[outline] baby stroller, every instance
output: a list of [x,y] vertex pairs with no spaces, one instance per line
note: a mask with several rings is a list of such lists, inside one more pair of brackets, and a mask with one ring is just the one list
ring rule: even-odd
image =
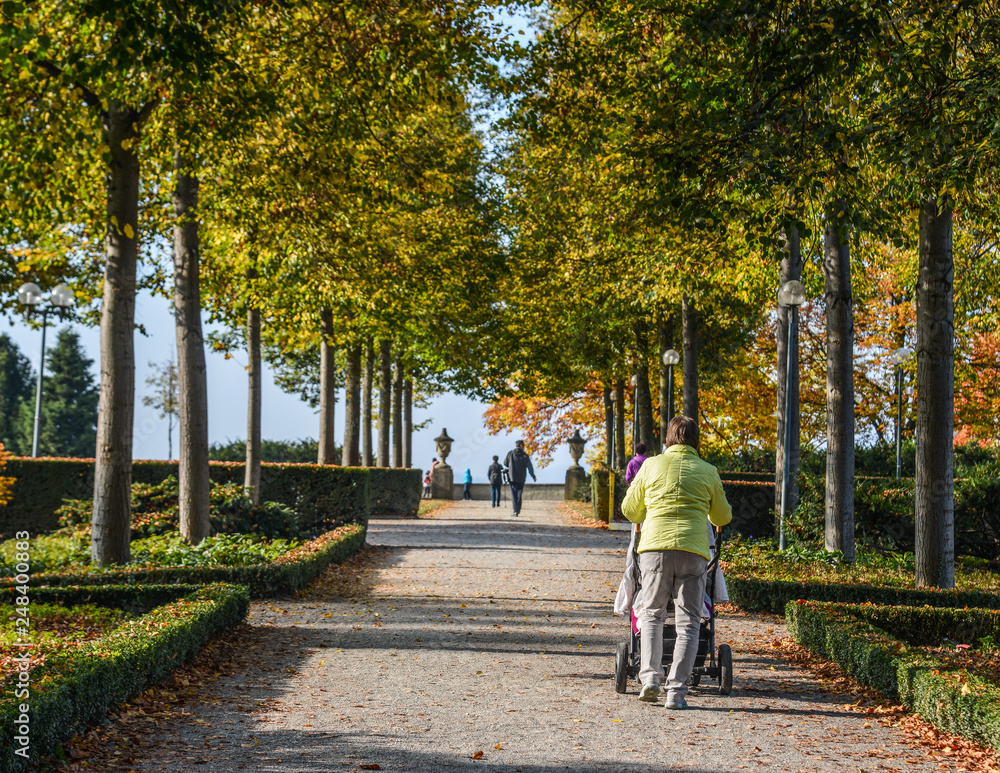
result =
[[[710,548],[712,558],[708,563],[707,597],[705,605],[707,614],[702,620],[699,637],[698,650],[690,681],[691,686],[698,686],[704,677],[718,681],[720,694],[729,695],[732,691],[733,668],[731,648],[725,643],[715,648],[716,603],[716,588],[722,539],[716,538]],[[615,691],[623,695],[626,691],[629,678],[638,679],[640,667],[640,637],[638,621],[634,611],[630,609],[630,639],[618,643],[615,660]],[[673,619],[673,601],[668,603],[667,618],[664,625],[662,665],[668,673],[672,663],[676,631]],[[641,587],[637,552],[638,540],[633,540],[633,567],[636,595]]]

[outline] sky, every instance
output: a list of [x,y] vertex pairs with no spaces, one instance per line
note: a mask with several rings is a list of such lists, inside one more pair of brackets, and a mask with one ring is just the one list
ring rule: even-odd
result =
[[[475,481],[483,483],[493,454],[502,458],[513,447],[514,435],[490,436],[481,417],[488,406],[455,393],[436,397],[426,409],[414,408],[414,424],[430,419],[428,427],[413,434],[414,465],[426,470],[436,452],[434,440],[444,428],[455,441],[448,463],[460,473],[470,467]],[[142,405],[142,397],[152,391],[145,381],[154,372],[149,363],[161,364],[170,359],[174,350],[175,335],[170,301],[144,292],[137,297],[136,320],[149,334],[135,333],[136,392],[133,459],[165,459],[168,451],[167,421],[158,417],[155,410]],[[246,438],[247,414],[246,357],[226,360],[223,354],[208,349],[206,358],[209,400],[209,442],[219,443]],[[294,395],[287,394],[275,385],[271,371],[265,362],[261,435],[268,440],[294,440],[318,436],[318,413]],[[8,332],[38,372],[41,332],[25,325],[22,318],[14,317]],[[562,483],[572,461],[566,445],[562,445],[547,468],[536,469],[539,483]],[[526,13],[503,11],[498,17],[524,45],[529,45],[533,35]],[[88,356],[94,360],[95,381],[100,350],[98,329],[75,325]],[[343,440],[344,415],[343,389],[339,390],[335,421],[339,444]],[[50,328],[46,346],[53,345],[58,325]],[[174,453],[176,457],[177,432],[174,428]]]
[[[460,395],[447,394],[435,398],[427,409],[414,408],[414,424],[431,419],[427,428],[414,433],[414,465],[426,470],[436,452],[434,440],[444,428],[455,441],[448,463],[460,473],[470,467],[476,482],[485,482],[492,455],[503,457],[513,446],[514,435],[490,436],[481,418],[486,405]],[[145,381],[154,372],[150,365],[164,362],[171,358],[175,347],[175,335],[170,301],[143,292],[136,300],[136,322],[144,327],[148,335],[135,332],[136,392],[133,459],[166,459],[168,450],[167,421],[159,418],[155,410],[142,405],[142,397],[152,391]],[[246,358],[237,355],[228,360],[220,353],[208,349],[206,358],[209,400],[209,439],[213,444],[246,438],[247,414]],[[292,440],[317,437],[318,432],[318,413],[294,395],[286,394],[274,384],[272,374],[265,362],[262,420],[262,435],[267,440]],[[41,332],[26,325],[21,317],[14,317],[7,331],[37,371],[41,344]],[[539,483],[563,483],[566,468],[573,463],[567,448],[562,446],[550,466],[537,471]],[[88,356],[95,362],[92,368],[96,381],[98,377],[99,330],[74,323]],[[336,422],[338,443],[342,442],[344,422],[343,388],[338,391]],[[51,349],[59,323],[48,329],[46,346]],[[173,438],[175,458],[178,434],[175,427]]]

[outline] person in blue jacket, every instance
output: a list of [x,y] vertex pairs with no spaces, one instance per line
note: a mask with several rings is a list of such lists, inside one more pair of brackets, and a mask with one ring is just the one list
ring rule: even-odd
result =
[[467,468],[464,475],[464,487],[463,500],[472,500],[471,491],[471,486],[473,481],[471,473],[471,469]]

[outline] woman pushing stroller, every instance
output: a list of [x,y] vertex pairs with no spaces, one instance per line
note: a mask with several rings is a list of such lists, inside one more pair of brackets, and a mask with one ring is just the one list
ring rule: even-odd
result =
[[633,480],[622,506],[622,513],[631,521],[642,525],[638,550],[642,589],[642,610],[639,620],[641,641],[639,678],[642,683],[639,700],[656,703],[664,677],[662,658],[664,625],[669,600],[674,601],[676,638],[670,672],[666,680],[666,707],[674,709],[686,709],[687,682],[697,655],[706,584],[706,572],[710,556],[706,517],[716,528],[728,524],[733,516],[716,469],[699,457],[699,433],[697,423],[688,417],[675,417],[669,424],[664,441],[664,452],[645,461]]

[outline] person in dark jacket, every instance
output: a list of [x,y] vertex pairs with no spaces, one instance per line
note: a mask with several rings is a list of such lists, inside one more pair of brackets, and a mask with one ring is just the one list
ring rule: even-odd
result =
[[505,459],[504,465],[507,470],[512,496],[513,512],[515,516],[519,515],[521,507],[523,490],[527,474],[531,475],[533,481],[537,481],[530,458],[524,449],[524,440],[517,440],[513,450],[509,452]]
[[503,480],[503,466],[499,464],[498,456],[493,456],[493,461],[489,468],[487,477],[491,488],[491,507],[500,507],[501,491]]

